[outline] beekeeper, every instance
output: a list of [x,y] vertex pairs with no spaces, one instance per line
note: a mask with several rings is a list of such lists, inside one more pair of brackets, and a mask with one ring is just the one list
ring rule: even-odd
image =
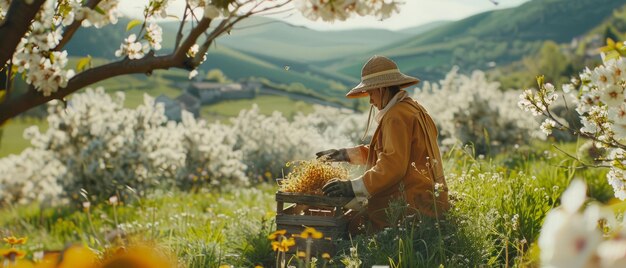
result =
[[378,231],[388,226],[385,210],[393,199],[403,200],[408,204],[409,210],[430,217],[439,216],[449,208],[447,188],[444,176],[440,152],[437,142],[438,131],[433,120],[424,107],[410,97],[404,89],[419,83],[419,79],[401,73],[395,62],[383,56],[374,56],[362,67],[361,82],[347,93],[347,98],[356,98],[369,96],[370,110],[367,126],[369,129],[372,107],[376,107],[378,112],[375,116],[378,125],[369,144],[350,148],[332,149],[316,153],[317,157],[331,161],[344,161],[354,164],[366,166],[366,171],[361,176],[345,181],[334,179],[323,186],[324,195],[330,196],[356,197],[346,207],[362,208],[359,218],[351,222],[352,233],[357,224],[369,225],[368,231]]

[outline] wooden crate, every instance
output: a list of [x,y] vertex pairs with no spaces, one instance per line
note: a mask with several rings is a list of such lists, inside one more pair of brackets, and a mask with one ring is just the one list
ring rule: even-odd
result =
[[339,197],[331,197],[290,193],[276,192],[277,211],[276,220],[277,230],[286,230],[288,234],[293,235],[296,239],[296,246],[290,250],[291,254],[297,250],[304,250],[306,245],[304,240],[297,236],[307,227],[312,227],[324,234],[324,239],[314,240],[311,251],[313,255],[318,255],[326,252],[332,254],[334,253],[333,240],[339,238],[347,238],[348,234],[348,214],[352,211],[342,208],[353,198]]

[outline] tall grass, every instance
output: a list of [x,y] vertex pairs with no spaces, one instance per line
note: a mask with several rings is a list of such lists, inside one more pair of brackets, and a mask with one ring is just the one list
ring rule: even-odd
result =
[[[442,219],[404,215],[405,207],[396,203],[388,213],[391,220],[397,224],[371,236],[358,236],[337,243],[338,250],[330,264],[340,266],[352,262],[367,267],[374,265],[388,265],[392,267],[470,267],[482,266],[513,267],[534,266],[538,264],[536,243],[546,212],[560,203],[559,197],[573,178],[581,177],[587,181],[592,198],[604,202],[611,201],[611,188],[607,184],[603,169],[582,167],[580,163],[564,154],[548,143],[537,143],[530,146],[514,147],[492,158],[476,156],[470,147],[453,149],[444,155],[446,177],[450,191],[452,207],[449,213]],[[142,198],[136,197],[116,206],[107,203],[94,204],[89,207],[46,207],[45,203],[7,208],[0,211],[0,235],[29,236],[30,251],[46,249],[59,249],[69,242],[81,242],[102,252],[115,245],[133,239],[153,241],[176,255],[182,267],[218,267],[226,263],[235,267],[272,266],[275,262],[275,256],[267,237],[274,229],[274,199],[275,185],[259,184],[247,189],[201,190],[195,193],[163,190],[157,190]],[[561,144],[561,151],[575,150],[576,144]]]

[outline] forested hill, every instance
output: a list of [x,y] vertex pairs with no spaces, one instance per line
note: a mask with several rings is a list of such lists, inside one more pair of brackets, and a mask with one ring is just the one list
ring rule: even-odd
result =
[[423,78],[429,80],[441,78],[454,65],[459,65],[462,70],[485,69],[494,64],[506,64],[520,59],[524,56],[535,53],[547,39],[560,43],[569,43],[573,38],[583,35],[601,23],[617,9],[626,5],[626,0],[534,0],[514,8],[486,12],[438,27],[432,30],[357,56],[343,59],[328,66],[331,69],[342,73],[351,74],[358,73],[362,61],[374,53],[389,56],[399,62],[408,73],[419,74]]

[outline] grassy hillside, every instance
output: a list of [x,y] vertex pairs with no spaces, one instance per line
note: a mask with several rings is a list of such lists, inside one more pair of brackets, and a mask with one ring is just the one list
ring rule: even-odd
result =
[[[462,71],[470,71],[474,69],[486,69],[493,64],[506,64],[520,59],[526,55],[535,53],[545,40],[552,40],[559,43],[568,42],[573,38],[584,34],[601,23],[617,8],[624,5],[624,1],[606,0],[534,0],[515,8],[485,12],[453,23],[449,23],[430,31],[384,47],[376,52],[390,57],[400,62],[402,70],[428,80],[439,79],[454,65],[460,66]],[[331,64],[326,68],[347,74],[353,74],[364,61],[375,52],[347,58]]]
[[201,117],[210,122],[218,120],[227,124],[229,118],[238,116],[242,109],[251,109],[253,105],[257,104],[262,114],[269,115],[276,111],[280,112],[285,117],[291,118],[299,112],[306,114],[313,112],[314,110],[312,105],[301,101],[295,101],[285,96],[263,95],[251,100],[246,99],[242,100],[233,100],[225,101],[212,105],[206,106],[201,109]]
[[441,20],[443,21],[436,21],[417,26],[405,28],[398,31],[399,32],[409,34],[413,36],[427,32],[445,25],[450,23],[453,21],[447,21]]
[[243,51],[256,54],[295,61],[306,62],[316,62],[335,59],[347,55],[366,52],[406,38],[412,34],[379,29],[362,29],[331,31],[318,31],[302,27],[294,26],[277,20],[261,17],[254,17],[246,21],[242,21],[230,34],[219,39],[217,43]]

